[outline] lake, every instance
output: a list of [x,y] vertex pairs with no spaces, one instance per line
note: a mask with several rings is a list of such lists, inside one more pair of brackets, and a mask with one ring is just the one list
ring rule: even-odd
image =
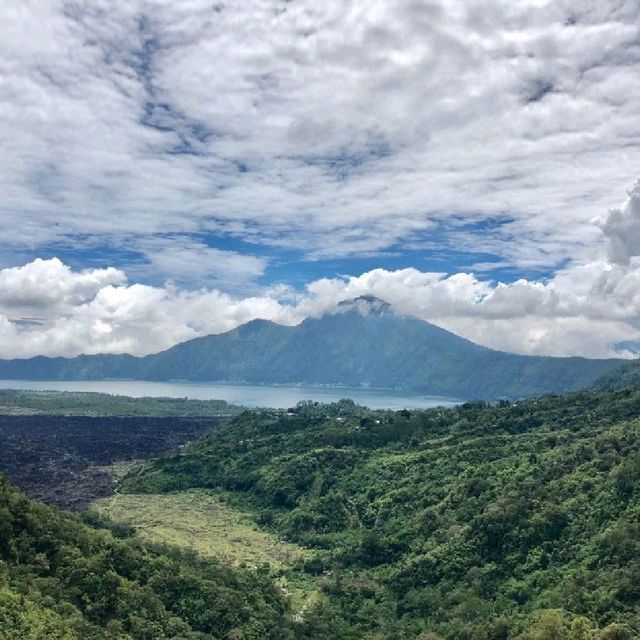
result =
[[102,381],[46,381],[0,380],[0,388],[8,389],[97,392],[135,397],[175,397],[205,400],[210,399],[221,399],[230,403],[253,407],[288,408],[303,400],[312,400],[320,402],[331,402],[346,398],[350,398],[359,404],[378,409],[413,409],[440,406],[452,406],[460,402],[454,399],[386,389],[334,387],[263,385],[250,385],[210,383],[157,382],[116,380]]

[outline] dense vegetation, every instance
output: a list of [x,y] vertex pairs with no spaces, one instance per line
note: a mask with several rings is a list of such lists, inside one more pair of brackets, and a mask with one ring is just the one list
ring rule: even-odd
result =
[[609,390],[635,386],[640,386],[640,359],[636,359],[627,362],[620,367],[613,370],[605,374],[595,382],[595,388],[603,390]]
[[193,339],[160,353],[138,358],[127,355],[85,355],[70,359],[41,357],[22,360],[0,361],[0,377],[11,379],[93,379],[118,378],[148,380],[224,381],[275,384],[323,384],[408,389],[428,394],[465,399],[517,398],[584,388],[592,385],[596,379],[620,366],[624,361],[524,356],[494,351],[473,343],[438,327],[418,319],[396,316],[374,301],[370,314],[360,306],[353,310],[346,306],[343,313],[308,319],[296,326],[289,327],[262,320],[256,320],[223,334]]
[[588,393],[493,405],[477,402],[446,410],[371,412],[347,402],[326,406],[305,403],[288,412],[246,412],[177,455],[152,461],[125,482],[124,491],[159,492],[201,487],[222,491],[230,502],[252,512],[261,525],[314,551],[301,568],[318,578],[323,596],[303,613],[294,633],[300,638],[442,638],[454,640],[584,640],[589,638],[624,640],[640,637],[640,389]]
[[6,640],[190,640],[290,638],[286,616],[287,604],[280,590],[275,587],[267,570],[233,569],[213,560],[202,560],[194,554],[166,547],[154,547],[134,539],[117,539],[108,531],[91,529],[75,517],[51,507],[30,501],[13,488],[0,475],[0,639]]
[[213,417],[223,415],[232,415],[240,412],[244,409],[221,400],[197,400],[182,398],[156,397],[146,397],[136,398],[124,396],[90,392],[6,390],[0,389],[0,415],[64,415],[68,416],[125,417],[141,416],[152,417]]

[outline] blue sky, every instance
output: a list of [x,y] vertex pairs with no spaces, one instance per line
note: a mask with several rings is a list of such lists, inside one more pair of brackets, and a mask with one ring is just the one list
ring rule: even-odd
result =
[[[191,240],[221,251],[264,257],[267,263],[264,273],[254,278],[257,288],[271,286],[285,282],[302,291],[308,282],[320,279],[367,272],[377,268],[393,271],[412,267],[425,271],[448,273],[467,271],[481,272],[484,278],[497,281],[512,282],[520,278],[548,279],[554,272],[550,265],[517,266],[502,262],[500,255],[467,250],[457,245],[455,233],[451,238],[445,230],[435,230],[423,238],[412,238],[412,242],[422,246],[413,247],[402,241],[370,254],[364,252],[327,259],[309,259],[303,251],[246,242],[239,238],[195,233],[189,236]],[[185,287],[196,288],[210,284],[200,273],[155,273],[149,270],[145,255],[132,247],[105,245],[82,236],[68,237],[64,242],[29,250],[23,254],[22,261],[28,262],[34,259],[57,257],[76,270],[112,265],[120,267],[137,280],[160,287],[168,278]],[[494,232],[498,222],[489,220],[464,227],[462,232],[477,235]],[[160,236],[170,244],[174,239],[171,234]],[[88,241],[90,246],[82,247]]]
[[[147,351],[202,332],[223,330],[261,313],[288,323],[323,312],[352,289],[382,287],[377,293],[393,296],[379,281],[412,283],[449,290],[441,308],[433,289],[409,291],[396,306],[490,346],[527,353],[612,355],[616,344],[633,344],[639,322],[626,290],[640,249],[634,187],[640,171],[640,98],[635,88],[640,72],[640,5],[634,0],[486,0],[480,3],[457,0],[306,1],[250,0],[242,3],[154,0],[63,0],[47,3],[25,2],[3,6],[0,27],[0,274],[5,273],[5,301],[0,290],[1,355],[16,353],[10,343],[18,334],[27,351],[66,354],[95,349]],[[122,297],[153,292],[160,298],[219,295],[208,325],[186,316],[160,331],[169,338],[142,342],[124,308],[112,301],[98,313],[100,295]],[[11,293],[12,282],[41,291],[40,279],[65,278],[61,263],[76,283],[90,273],[109,290],[89,289],[66,306],[46,307],[31,292]],[[37,311],[43,318],[41,333],[21,328],[20,319]],[[608,300],[593,318],[586,306],[613,291],[621,292],[620,300]],[[522,301],[523,286],[535,300],[542,290],[550,299],[540,307]],[[83,317],[87,336],[78,342],[69,333]]]

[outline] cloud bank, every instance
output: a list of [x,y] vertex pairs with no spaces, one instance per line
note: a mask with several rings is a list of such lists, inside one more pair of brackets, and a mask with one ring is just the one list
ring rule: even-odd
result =
[[489,347],[526,354],[599,356],[634,355],[616,345],[640,340],[640,203],[640,181],[630,192],[625,204],[612,210],[600,224],[607,240],[608,256],[569,265],[544,282],[521,279],[509,284],[484,280],[471,273],[444,274],[423,272],[413,268],[391,271],[379,268],[356,276],[314,280],[299,293],[284,285],[262,291],[258,296],[233,296],[216,289],[184,290],[169,284],[159,287],[127,282],[124,272],[113,268],[74,271],[57,259],[37,260],[23,266],[0,270],[0,356],[6,358],[40,354],[73,356],[82,353],[127,353],[142,354],[158,351],[193,337],[226,331],[257,317],[291,325],[335,311],[337,302],[369,293],[390,302],[395,312],[425,319]]

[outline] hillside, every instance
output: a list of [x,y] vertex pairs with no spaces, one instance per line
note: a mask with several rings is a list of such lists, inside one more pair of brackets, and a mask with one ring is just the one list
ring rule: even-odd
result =
[[149,462],[123,483],[122,491],[140,494],[203,488],[219,492],[231,504],[251,513],[261,526],[311,550],[303,570],[318,577],[322,597],[305,613],[299,637],[469,640],[524,639],[530,640],[629,639],[640,637],[640,389],[609,392],[589,392],[495,405],[476,402],[445,410],[372,412],[347,402],[330,405],[303,404],[294,412],[246,412],[178,455]]
[[296,326],[283,326],[264,320],[255,320],[226,333],[193,339],[160,353],[138,358],[126,355],[82,356],[70,359],[41,357],[24,360],[0,361],[0,377],[8,379],[96,379],[119,378],[154,380],[218,381],[275,384],[323,384],[404,389],[427,394],[466,399],[516,398],[587,388],[604,375],[620,366],[623,361],[523,356],[500,352],[482,347],[422,320],[394,315],[382,301],[365,298],[349,301],[334,314],[307,320]]
[[267,572],[235,568],[211,559],[204,560],[191,553],[168,547],[145,544],[136,539],[117,539],[108,531],[91,529],[74,516],[27,499],[9,485],[0,473],[0,637],[4,640],[193,640],[288,638],[287,603]]
[[[117,519],[109,532],[102,516],[86,514],[95,530],[73,516],[27,499],[0,477],[0,636],[4,640],[242,640],[634,640],[640,633],[640,389],[630,388],[606,392],[585,392],[496,405],[475,402],[448,409],[417,411],[371,411],[346,400],[329,406],[303,402],[293,411],[246,411],[177,453],[141,463],[121,481],[117,496],[99,501],[100,511]],[[96,451],[119,448],[135,455],[124,433],[136,423],[160,419],[129,418],[129,427],[110,437],[108,418],[17,416],[10,421],[40,421],[40,430],[27,439],[13,438],[3,468],[40,445],[82,444],[75,435],[100,430]],[[173,423],[189,423],[186,418],[165,418],[169,431]],[[184,550],[154,543],[170,540]],[[209,559],[191,553],[195,548]]]
[[621,367],[613,369],[605,374],[595,382],[594,387],[603,390],[619,389],[629,387],[640,386],[640,359],[625,362]]

